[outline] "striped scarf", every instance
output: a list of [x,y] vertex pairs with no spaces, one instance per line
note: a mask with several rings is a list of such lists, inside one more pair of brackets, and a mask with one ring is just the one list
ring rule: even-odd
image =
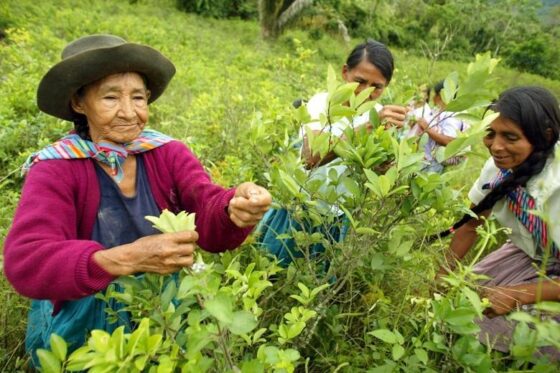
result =
[[109,166],[111,170],[111,175],[116,182],[120,183],[124,175],[122,165],[129,154],[137,154],[151,150],[167,143],[173,140],[172,138],[154,130],[143,130],[137,139],[129,143],[118,145],[102,141],[98,143],[82,139],[79,135],[72,133],[64,137],[52,144],[29,156],[23,166],[22,174],[26,174],[34,164],[42,160],[63,159],[79,159],[92,158]]
[[[549,242],[546,223],[538,216],[531,213],[536,207],[535,199],[527,192],[526,188],[518,185],[513,191],[509,192],[506,198],[506,202],[509,209],[514,215],[531,234],[539,249],[548,249]],[[488,183],[483,185],[482,189],[493,189],[502,183],[502,181],[513,173],[509,170],[505,170],[501,169],[494,179]],[[560,250],[554,242],[551,242],[551,248],[553,256],[560,259]]]

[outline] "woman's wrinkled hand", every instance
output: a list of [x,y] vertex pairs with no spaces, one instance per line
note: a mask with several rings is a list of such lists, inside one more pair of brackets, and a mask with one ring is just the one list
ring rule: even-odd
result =
[[251,182],[246,182],[241,184],[236,188],[236,192],[234,196],[230,201],[228,208],[228,214],[233,223],[240,228],[250,227],[255,225],[261,220],[263,216],[270,207],[272,200],[272,198],[268,190]]
[[199,235],[194,231],[182,231],[184,232],[164,233],[143,237],[129,244],[118,246],[111,249],[98,251],[94,253],[94,260],[110,274],[116,276],[129,275],[142,272],[165,274],[174,273],[185,267],[190,267],[193,263],[193,257]]

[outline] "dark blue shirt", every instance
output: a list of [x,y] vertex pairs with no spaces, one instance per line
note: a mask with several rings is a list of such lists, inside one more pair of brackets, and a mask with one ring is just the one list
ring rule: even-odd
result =
[[152,195],[141,155],[137,155],[136,159],[137,163],[136,182],[136,195],[132,197],[127,197],[123,195],[115,181],[96,163],[96,172],[99,180],[101,197],[97,216],[92,235],[92,239],[100,243],[106,248],[110,248],[129,243],[148,235],[159,233],[145,217],[146,215],[159,216],[159,210]]

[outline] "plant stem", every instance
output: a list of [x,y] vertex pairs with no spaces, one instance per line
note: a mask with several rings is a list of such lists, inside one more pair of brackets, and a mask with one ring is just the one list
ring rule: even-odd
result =
[[5,180],[7,179],[12,175],[21,169],[21,167],[18,167],[14,169],[7,174],[2,178],[0,179],[0,183],[1,183]]
[[225,334],[220,325],[218,321],[217,325],[218,331],[218,339],[219,343],[221,346],[226,358],[226,361],[228,365],[229,369],[233,370],[235,366],[232,359],[228,348],[225,339]]

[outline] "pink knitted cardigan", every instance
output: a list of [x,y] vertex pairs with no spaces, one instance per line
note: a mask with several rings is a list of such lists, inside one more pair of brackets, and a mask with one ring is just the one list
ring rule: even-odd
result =
[[[100,201],[100,192],[93,159],[72,160],[48,160],[39,162],[33,166],[25,181],[21,197],[11,229],[6,237],[4,251],[4,269],[7,277],[17,291],[25,296],[36,299],[50,299],[55,305],[55,310],[59,309],[64,300],[78,299],[105,289],[114,278],[99,266],[92,258],[93,253],[104,248],[97,242],[90,240]],[[213,184],[200,163],[185,145],[177,141],[173,141],[143,154],[148,179],[155,201],[159,208],[174,211],[184,210],[196,213],[196,223],[199,236],[198,245],[209,252],[220,252],[238,247],[250,232],[252,228],[240,229],[231,222],[226,211],[235,189],[227,190]]]

